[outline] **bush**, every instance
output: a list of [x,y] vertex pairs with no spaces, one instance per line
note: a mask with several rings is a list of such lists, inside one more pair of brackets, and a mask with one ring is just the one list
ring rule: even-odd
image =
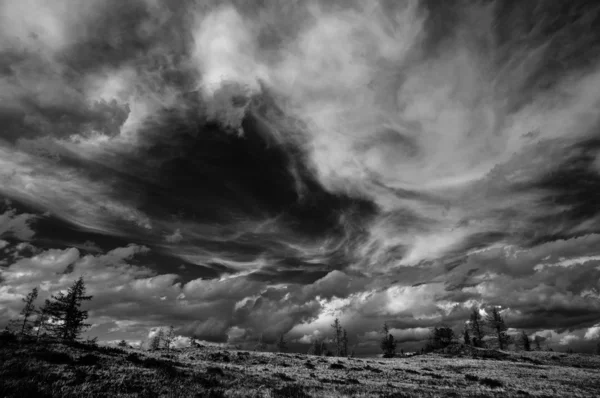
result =
[[76,362],[80,365],[89,366],[97,365],[101,358],[96,355],[92,354],[88,354],[79,358],[78,362]]
[[503,383],[501,381],[494,379],[488,378],[484,378],[480,380],[480,384],[492,388],[499,388],[503,387]]
[[301,385],[295,384],[289,384],[279,389],[274,389],[271,394],[273,398],[310,398],[311,396],[306,393],[303,389]]
[[0,344],[8,344],[17,342],[17,336],[13,333],[7,330],[3,330],[0,334]]
[[73,358],[66,353],[62,352],[48,351],[45,350],[34,353],[34,356],[40,360],[50,363],[55,364],[70,364],[74,363]]

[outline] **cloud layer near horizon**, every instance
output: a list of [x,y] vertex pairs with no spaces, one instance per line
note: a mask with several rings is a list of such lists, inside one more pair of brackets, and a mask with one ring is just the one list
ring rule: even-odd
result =
[[356,337],[366,341],[385,319],[405,341],[419,341],[427,327],[443,322],[459,327],[471,305],[502,305],[512,327],[547,333],[557,343],[582,344],[597,334],[599,309],[598,190],[600,179],[598,120],[600,89],[598,10],[584,1],[568,3],[466,1],[452,7],[431,1],[325,2],[179,2],[177,6],[157,0],[79,2],[30,0],[0,4],[0,193],[7,201],[0,219],[1,321],[15,315],[15,298],[38,284],[47,294],[62,288],[77,275],[85,274],[96,300],[90,305],[99,333],[147,334],[148,328],[173,322],[184,335],[196,334],[213,341],[254,341],[258,335],[288,332],[301,343],[324,334],[336,314]]

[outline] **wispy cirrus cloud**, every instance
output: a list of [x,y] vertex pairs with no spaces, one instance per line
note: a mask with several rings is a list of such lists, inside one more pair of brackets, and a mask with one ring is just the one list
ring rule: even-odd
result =
[[[325,331],[332,317],[339,314],[357,337],[373,332],[370,324],[387,320],[407,342],[422,337],[422,329],[443,322],[459,327],[471,305],[501,304],[515,326],[530,330],[556,330],[550,341],[586,344],[585,333],[595,327],[598,217],[597,203],[598,169],[598,36],[586,17],[595,6],[492,2],[449,5],[426,1],[359,3],[204,2],[172,4],[154,0],[138,0],[124,4],[109,0],[91,3],[28,1],[0,4],[0,123],[0,194],[15,204],[0,216],[2,270],[7,302],[37,284],[56,290],[79,270],[86,273],[99,304],[93,315],[106,329],[123,328],[143,339],[147,329],[171,318],[185,335],[202,334],[218,341],[255,339],[262,327],[269,337],[286,330],[305,343]],[[123,297],[123,305],[110,305],[106,295]],[[145,319],[139,309],[156,308],[156,314]]]

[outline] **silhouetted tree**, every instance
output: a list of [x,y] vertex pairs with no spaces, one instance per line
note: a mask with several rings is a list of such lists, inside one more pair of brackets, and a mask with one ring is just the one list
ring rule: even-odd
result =
[[467,345],[471,345],[471,340],[468,328],[465,328],[464,332],[463,330],[463,336],[464,344]]
[[164,338],[164,332],[162,328],[159,328],[155,335],[150,339],[149,346],[149,350],[154,351],[160,349],[162,343]]
[[38,296],[38,287],[34,287],[30,293],[28,293],[26,297],[21,300],[25,303],[25,307],[21,310],[20,315],[24,318],[21,324],[21,328],[20,333],[23,335],[29,332],[32,327],[29,321],[30,317],[35,314],[35,307],[34,303]]
[[124,340],[122,340],[116,345],[119,347],[128,347],[128,343]]
[[346,329],[343,329],[342,337],[341,342],[341,356],[346,357],[349,355],[348,346],[349,341],[347,331]]
[[333,341],[335,345],[335,352],[334,352],[336,356],[340,356],[341,355],[342,347],[342,327],[338,317],[336,318],[331,326],[334,330],[334,336]]
[[283,334],[280,334],[279,339],[276,345],[277,347],[278,352],[286,352],[288,348],[287,343],[287,342],[285,339],[285,334],[281,333]]
[[392,334],[389,333],[389,328],[386,322],[384,324],[381,331],[381,333],[383,336],[380,342],[380,347],[384,354],[384,358],[391,358],[395,356],[397,345]]
[[501,315],[498,307],[492,307],[491,311],[486,318],[486,322],[490,329],[493,330],[498,342],[499,349],[502,350],[506,348],[510,341],[510,337],[507,333],[508,328],[507,327],[502,316]]
[[531,351],[531,343],[529,338],[525,331],[522,331],[521,334],[521,343],[525,351]]
[[535,345],[537,351],[541,350],[541,343],[543,340],[541,336],[536,335],[534,338],[534,341]]
[[47,312],[50,305],[51,305],[50,302],[47,298],[45,301],[44,307],[43,305],[38,311],[37,309],[37,318],[35,322],[35,326],[37,327],[36,336],[36,340],[39,340],[42,330],[45,330],[46,325],[46,321],[47,323],[49,317]]
[[81,276],[69,288],[66,294],[61,292],[56,295],[51,297],[51,300],[47,301],[48,307],[44,309],[54,322],[51,325],[51,329],[55,336],[66,341],[75,341],[85,329],[91,325],[84,323],[88,316],[88,312],[84,310],[79,310],[83,301],[91,300],[92,296],[85,296],[85,290],[86,290],[84,281]]
[[261,334],[259,338],[259,340],[255,347],[255,351],[262,351],[266,350],[267,347],[263,340],[263,334]]
[[598,342],[597,341],[596,350],[596,354],[599,355],[600,355],[600,338]]
[[164,338],[165,346],[167,348],[167,352],[169,352],[171,347],[171,345],[175,338],[174,329],[175,328],[171,325],[168,329],[166,334]]
[[445,326],[435,327],[431,330],[428,344],[427,345],[427,350],[429,351],[446,347],[452,343],[455,339],[455,335],[453,330],[449,327]]
[[469,324],[469,329],[471,333],[473,346],[478,347],[483,347],[484,343],[483,338],[484,340],[485,335],[484,324],[483,320],[478,308],[473,307],[470,315]]

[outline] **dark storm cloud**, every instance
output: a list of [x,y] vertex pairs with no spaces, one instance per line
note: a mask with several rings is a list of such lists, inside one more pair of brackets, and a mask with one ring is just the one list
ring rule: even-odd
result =
[[270,340],[283,331],[305,344],[326,330],[338,314],[355,337],[369,338],[383,320],[388,320],[401,341],[413,342],[425,336],[425,328],[442,322],[460,328],[472,305],[502,305],[515,328],[564,330],[594,328],[597,293],[597,189],[600,184],[598,132],[598,7],[592,2],[465,1],[458,4],[430,1],[286,4],[274,2],[220,2],[104,1],[87,4],[64,0],[52,4],[31,0],[2,4],[0,60],[0,193],[14,202],[0,217],[0,249],[5,257],[1,277],[11,285],[0,292],[3,302],[47,278],[50,290],[66,286],[67,279],[87,271],[96,297],[92,313],[100,327],[134,331],[174,322],[180,334],[218,341],[254,339],[263,331]]

